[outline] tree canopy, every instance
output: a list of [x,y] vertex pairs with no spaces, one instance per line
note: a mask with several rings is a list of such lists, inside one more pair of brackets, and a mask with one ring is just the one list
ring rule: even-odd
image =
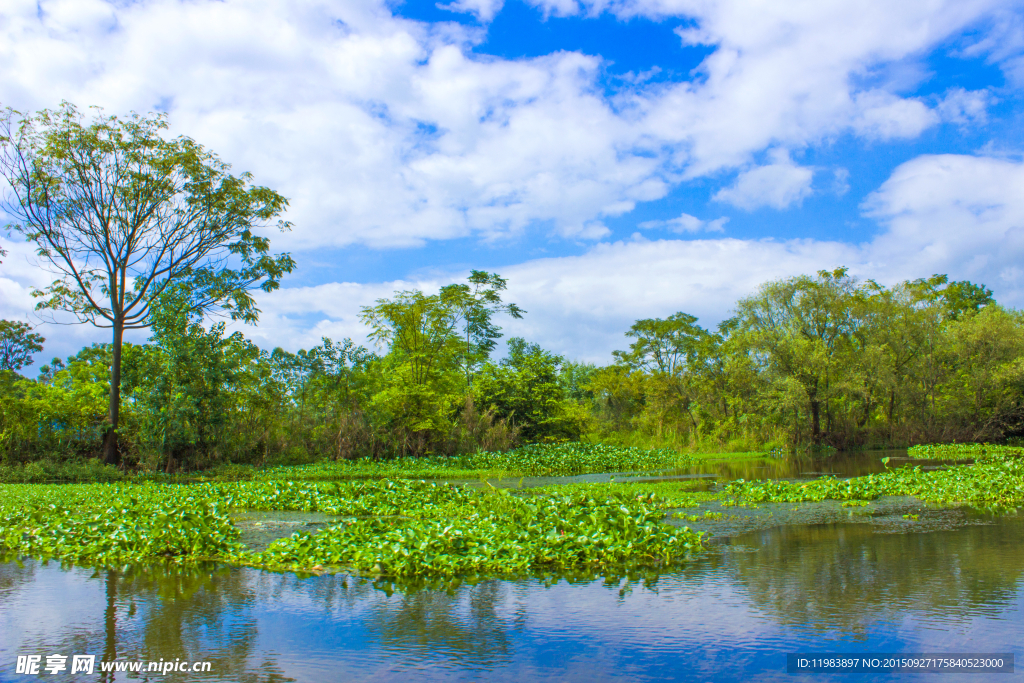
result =
[[39,334],[32,332],[32,327],[27,323],[16,321],[0,320],[0,370],[18,370],[33,363],[32,355],[42,350],[45,339]]
[[[285,210],[288,200],[269,188],[251,185],[251,174],[231,175],[229,165],[189,137],[163,138],[168,125],[166,115],[112,117],[95,108],[90,123],[72,104],[64,102],[60,108],[29,115],[7,108],[0,117],[0,171],[11,187],[3,206],[15,221],[8,227],[36,245],[38,254],[57,277],[47,288],[33,293],[40,299],[36,309],[69,312],[82,322],[112,329],[111,390],[105,451],[108,462],[117,462],[117,429],[119,422],[121,353],[124,330],[150,326],[154,304],[170,287],[185,287],[189,309],[200,313],[220,308],[232,317],[254,322],[259,314],[249,290],[257,286],[268,292],[278,287],[281,277],[295,267],[289,254],[270,255],[268,239],[257,232]],[[287,222],[277,221],[278,229],[288,229]]]

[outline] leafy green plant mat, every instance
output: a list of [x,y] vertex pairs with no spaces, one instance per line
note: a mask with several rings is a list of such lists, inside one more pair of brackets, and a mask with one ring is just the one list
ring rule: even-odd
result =
[[965,505],[995,513],[1003,513],[1013,511],[1024,503],[1024,458],[1000,458],[924,472],[920,467],[892,469],[885,472],[845,480],[827,477],[806,482],[776,481],[736,481],[723,486],[719,493],[723,502],[735,504],[766,502],[805,502],[826,500],[853,501],[870,501],[882,496],[911,496],[926,502],[944,505]]
[[[339,570],[371,577],[424,580],[543,574],[612,576],[644,569],[663,569],[683,562],[702,547],[701,533],[664,523],[666,512],[716,498],[724,505],[755,505],[759,502],[847,501],[852,506],[884,496],[907,496],[942,505],[963,505],[1000,514],[1024,504],[1024,459],[1007,457],[931,471],[908,467],[846,480],[827,477],[811,481],[734,481],[711,493],[687,490],[694,482],[572,484],[517,491],[490,488],[483,492],[443,484],[405,480],[367,480],[332,482],[259,481],[178,485],[156,484],[0,485],[0,547],[19,555],[91,565],[118,565],[164,561],[182,564],[205,560],[284,571],[314,572]],[[299,511],[320,513],[337,519],[317,533],[295,533],[256,553],[242,544],[230,514],[242,511]]]
[[912,446],[908,450],[908,456],[912,458],[929,459],[986,459],[1024,456],[1024,448],[1019,446],[995,445],[984,443],[954,443],[952,444],[932,444]]
[[505,452],[481,452],[460,456],[443,456],[378,460],[359,460],[315,463],[310,465],[274,468],[256,473],[256,478],[267,480],[287,479],[327,480],[356,476],[419,476],[423,478],[451,478],[498,475],[513,476],[562,476],[601,472],[636,472],[688,466],[695,462],[694,457],[666,449],[653,449],[573,442],[562,444],[532,444]]
[[[456,479],[489,476],[562,476],[601,472],[642,472],[692,466],[697,461],[696,457],[665,449],[652,449],[575,442],[562,444],[531,444],[506,452],[481,452],[459,456],[440,456],[327,461],[304,465],[259,469],[249,465],[222,465],[188,477],[202,480],[221,481],[334,481],[356,478]],[[23,466],[0,466],[0,481],[14,483],[41,483],[58,480],[86,482],[126,480],[116,468],[105,466],[96,461],[78,463],[33,462]],[[140,473],[126,478],[137,481],[160,481],[168,479],[159,473]]]
[[[125,564],[168,559],[178,562],[209,560],[285,571],[323,571],[337,569],[375,577],[456,577],[470,575],[507,576],[549,571],[564,573],[605,571],[616,574],[642,567],[663,567],[680,563],[701,547],[701,534],[662,523],[664,512],[651,498],[621,493],[596,496],[586,493],[517,495],[503,489],[481,493],[443,484],[393,480],[326,483],[296,482],[245,482],[178,486],[149,484],[9,485],[0,486],[0,546],[23,555],[97,565]],[[228,513],[242,510],[303,510],[341,516],[339,523],[314,534],[300,533],[274,542],[263,552],[252,552],[236,540],[239,534]]]

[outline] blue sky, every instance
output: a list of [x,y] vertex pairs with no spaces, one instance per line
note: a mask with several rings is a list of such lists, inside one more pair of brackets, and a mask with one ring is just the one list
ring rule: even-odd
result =
[[[509,279],[509,295],[530,313],[505,329],[573,358],[606,363],[632,321],[686,310],[712,326],[763,281],[845,265],[857,276],[889,283],[940,273],[987,284],[1006,306],[1024,306],[1024,177],[1021,93],[1024,86],[1023,4],[993,0],[770,3],[752,0],[458,0],[454,2],[357,0],[319,2],[167,0],[133,2],[13,0],[0,9],[0,103],[26,112],[60,104],[101,105],[110,113],[167,111],[175,134],[188,135],[291,199],[292,233],[271,235],[275,247],[292,252],[300,266],[277,294],[261,295],[262,324],[244,331],[264,346],[309,347],[323,337],[365,339],[358,309],[400,288],[432,289],[463,278],[471,268],[497,271]],[[0,316],[34,321],[29,290],[48,281],[26,245],[0,235],[10,254],[0,266]],[[85,328],[45,325],[46,357],[67,354],[106,334]]]

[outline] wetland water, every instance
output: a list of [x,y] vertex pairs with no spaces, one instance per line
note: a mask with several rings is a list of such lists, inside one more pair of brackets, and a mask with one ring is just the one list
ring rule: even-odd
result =
[[840,453],[827,457],[806,456],[785,458],[709,459],[689,467],[640,474],[620,472],[562,476],[495,477],[447,480],[451,484],[483,487],[487,483],[496,487],[521,488],[578,483],[601,483],[613,480],[621,482],[646,482],[695,479],[701,479],[713,484],[715,480],[727,481],[738,479],[754,480],[763,479],[808,479],[831,475],[842,478],[856,477],[885,471],[887,465],[882,462],[882,457],[889,457],[888,468],[916,466],[926,469],[936,469],[950,464],[968,462],[945,460],[938,461],[908,458],[906,449]]
[[[448,591],[388,592],[342,574],[304,577],[211,565],[192,569],[129,568],[98,571],[30,560],[0,565],[0,682],[33,679],[14,672],[17,655],[94,654],[99,659],[131,661],[183,660],[211,662],[210,673],[156,675],[117,673],[111,680],[288,681],[492,681],[933,680],[933,674],[786,674],[786,653],[898,653],[1014,652],[1017,673],[946,674],[971,680],[1024,681],[1024,514],[999,517],[925,507],[911,498],[885,498],[859,509],[832,503],[725,508],[713,502],[686,513],[721,512],[721,517],[685,523],[715,533],[711,546],[683,568],[660,576],[655,583],[589,581],[546,585],[543,580],[489,581]],[[313,530],[332,521],[326,516],[263,512],[236,518],[247,542],[256,545],[297,529]],[[40,674],[47,680],[101,680],[100,675]]]

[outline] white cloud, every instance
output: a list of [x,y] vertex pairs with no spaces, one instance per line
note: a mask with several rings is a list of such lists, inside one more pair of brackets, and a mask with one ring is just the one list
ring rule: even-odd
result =
[[767,3],[732,0],[711,3],[698,0],[628,0],[587,6],[606,9],[620,16],[685,17],[694,21],[697,27],[679,32],[687,43],[713,45],[716,49],[698,69],[699,81],[666,87],[663,97],[646,102],[649,125],[662,139],[676,140],[684,147],[677,158],[688,178],[748,164],[754,153],[773,146],[795,149],[825,141],[848,131],[868,138],[881,139],[916,136],[940,119],[922,100],[900,96],[895,81],[876,83],[872,79],[877,68],[915,64],[940,42],[974,24],[1000,7],[998,0],[888,3],[883,0],[864,2]]
[[684,212],[681,216],[668,220],[657,220],[641,222],[637,226],[644,229],[666,229],[676,233],[695,233],[700,231],[713,232],[723,232],[725,223],[729,221],[729,217],[722,217],[712,220],[703,220]]
[[504,3],[503,0],[459,0],[446,4],[437,3],[439,8],[454,12],[463,12],[472,14],[480,21],[485,23],[492,21],[494,17],[502,8]]
[[987,90],[969,91],[962,88],[952,88],[944,96],[936,107],[936,111],[944,121],[965,125],[986,122],[989,105],[993,102],[993,97]]
[[0,57],[7,57],[0,79],[0,101],[27,110],[56,105],[61,99],[105,105],[110,111],[149,110],[163,102],[169,109],[175,132],[187,133],[292,199],[290,215],[297,229],[276,243],[291,249],[331,245],[410,246],[474,234],[486,237],[516,232],[535,222],[549,222],[556,233],[571,232],[609,211],[664,195],[668,187],[659,177],[660,160],[634,151],[637,133],[594,88],[601,60],[571,52],[518,61],[468,58],[469,45],[483,34],[451,25],[430,26],[393,17],[381,2],[358,0],[311,6],[273,0],[185,3],[157,0],[120,6],[93,3],[117,21],[80,17],[65,5],[43,2],[40,19],[34,1],[0,11]]
[[[923,156],[901,165],[864,205],[865,214],[880,221],[884,229],[877,237],[860,245],[809,239],[779,241],[743,239],[636,240],[596,245],[580,256],[534,260],[496,269],[509,280],[508,298],[529,311],[523,320],[502,322],[506,335],[520,335],[573,358],[606,363],[610,352],[625,345],[624,331],[638,318],[662,317],[681,310],[699,316],[702,325],[711,326],[728,316],[735,302],[765,281],[845,265],[857,276],[889,283],[940,273],[987,284],[1005,306],[1024,306],[1024,195],[1024,162],[971,156]],[[309,344],[318,342],[321,330],[337,323],[338,331],[358,337],[359,326],[352,322],[360,306],[410,283],[383,283],[379,285],[329,285],[266,295],[264,310],[298,312],[324,310],[325,302],[344,307],[315,327],[302,328]],[[460,277],[414,283],[430,290]],[[270,327],[275,337],[294,324],[283,320]]]
[[[55,279],[54,275],[45,269],[29,243],[4,237],[0,245],[8,254],[0,259],[0,319],[15,320],[28,323],[47,339],[42,353],[36,355],[34,364],[24,371],[28,374],[35,374],[39,366],[54,356],[65,357],[78,351],[84,346],[97,341],[110,341],[108,332],[89,325],[70,324],[75,321],[69,315],[35,311],[36,299],[31,296],[31,290],[44,288]],[[146,337],[131,333],[126,338],[134,342]],[[54,319],[62,324],[53,324]]]
[[861,135],[870,139],[885,140],[916,137],[927,128],[937,123],[940,119],[939,115],[919,99],[897,97],[891,93],[876,91],[857,93],[854,97],[855,108],[851,125]]
[[[501,321],[506,335],[520,335],[570,357],[604,363],[613,349],[624,347],[623,332],[638,318],[662,317],[681,310],[699,316],[702,325],[713,326],[728,315],[736,300],[753,292],[764,281],[845,265],[857,276],[889,283],[940,273],[989,285],[1002,304],[1024,307],[1024,197],[1024,162],[984,157],[939,155],[919,157],[900,166],[864,204],[864,214],[879,221],[884,229],[875,238],[860,245],[818,240],[692,239],[636,240],[595,245],[580,256],[540,259],[494,268],[510,281],[507,297],[529,311],[522,321]],[[364,284],[331,283],[308,287],[287,287],[269,294],[256,293],[262,313],[260,326],[239,328],[263,347],[308,348],[325,336],[366,342],[366,331],[359,319],[360,308],[398,290],[416,288],[431,291],[463,277],[464,273],[413,280]],[[27,288],[47,280],[26,264],[27,247],[16,243],[0,268],[0,285],[6,287],[4,301],[28,303]],[[85,341],[106,341],[106,335],[82,327],[70,328],[77,336],[47,347],[45,357],[75,352]],[[0,307],[0,315],[22,317],[24,309]],[[44,326],[41,331],[49,337],[55,328]]]
[[959,55],[968,58],[986,57],[989,63],[998,64],[1003,71],[1009,85],[1017,89],[1024,88],[1024,19],[1013,4],[997,9],[992,13],[989,30],[970,37],[972,41],[964,48],[959,51]]
[[1024,196],[1019,189],[1024,186],[1024,163],[1012,160],[962,155],[924,155],[902,164],[879,189],[865,200],[863,208],[867,215],[880,221],[887,229],[871,244],[871,259],[878,269],[897,271],[912,266],[920,273],[952,273],[957,277],[983,281],[995,290],[998,300],[1011,305],[1024,306],[1024,286],[1013,273],[1024,256]]
[[[913,137],[942,120],[970,126],[983,123],[992,97],[985,91],[950,90],[940,100],[906,97],[903,89],[925,77],[925,57],[995,17],[998,30],[990,35],[1016,37],[1020,23],[1000,0],[937,0],[777,3],[748,0],[543,0],[537,4],[553,15],[613,13],[620,17],[681,18],[690,29],[679,32],[682,40],[715,47],[687,82],[627,82],[617,94],[604,91],[601,57],[564,51],[530,59],[508,60],[470,54],[487,30],[448,24],[429,25],[395,17],[382,0],[334,0],[316,5],[269,0],[106,2],[102,0],[9,0],[0,10],[0,101],[26,111],[68,101],[105,105],[110,113],[167,108],[176,133],[188,134],[292,199],[293,234],[274,238],[275,248],[301,249],[358,244],[389,248],[469,236],[490,239],[517,235],[538,223],[564,239],[601,239],[609,234],[604,222],[695,178],[739,171],[735,183],[714,196],[743,208],[792,206],[810,194],[814,169],[795,164],[783,150],[802,150],[849,133],[873,140]],[[841,265],[880,279],[943,272],[986,281],[1004,301],[1019,304],[1020,164],[972,157],[923,157],[902,165],[864,206],[886,231],[863,247],[821,241],[661,240],[597,245],[582,256],[529,262],[501,269],[530,313],[521,329],[560,352],[601,360],[633,319],[687,309],[713,322],[736,299],[767,278]],[[331,284],[263,296],[264,324],[248,331],[269,345],[310,345],[323,333],[358,336],[358,305],[389,293],[395,282],[363,285]],[[34,302],[26,294],[39,278],[13,251],[0,268],[0,316],[23,317]],[[1011,74],[1020,51],[1002,50],[981,31],[982,39],[962,54],[987,54]],[[723,223],[684,215],[658,226],[679,232],[713,231]],[[498,10],[499,0],[458,0],[452,8],[476,13],[482,22]],[[850,185],[842,169],[834,172],[837,195]],[[768,151],[769,164],[752,165]]]
[[[582,227],[664,195],[687,178],[746,168],[768,148],[801,149],[846,132],[873,138],[912,137],[941,120],[982,121],[985,101],[972,93],[952,93],[935,108],[894,91],[896,81],[866,84],[874,70],[886,65],[913,65],[929,52],[1000,8],[997,0],[781,3],[680,0],[553,2],[542,5],[552,14],[613,12],[621,17],[682,17],[694,28],[681,36],[717,47],[687,82],[626,83],[610,96],[601,84],[602,58],[568,51],[519,61],[469,55],[471,46],[485,37],[487,29],[414,22],[395,17],[382,0],[338,0],[314,5],[273,0],[105,2],[101,0],[10,0],[0,12],[0,101],[27,111],[62,101],[105,105],[111,113],[166,107],[176,132],[186,133],[292,199],[289,217],[297,229],[275,243],[290,249],[348,245],[415,246],[427,240],[517,235],[532,225],[550,225],[552,234],[579,238]],[[451,8],[474,12],[484,21],[499,9],[499,0],[464,0]],[[763,198],[772,206],[800,200],[800,189]],[[752,170],[750,183],[768,173]]]
[[764,206],[769,206],[776,209],[784,209],[793,204],[798,204],[812,192],[811,185],[815,169],[795,165],[786,152],[777,149],[773,155],[774,163],[757,167],[740,173],[732,186],[721,190],[713,196],[714,201],[726,202],[748,211]]
[[845,195],[849,191],[850,187],[849,181],[850,173],[848,169],[840,167],[833,170],[833,176],[832,191],[836,196],[841,197]]

